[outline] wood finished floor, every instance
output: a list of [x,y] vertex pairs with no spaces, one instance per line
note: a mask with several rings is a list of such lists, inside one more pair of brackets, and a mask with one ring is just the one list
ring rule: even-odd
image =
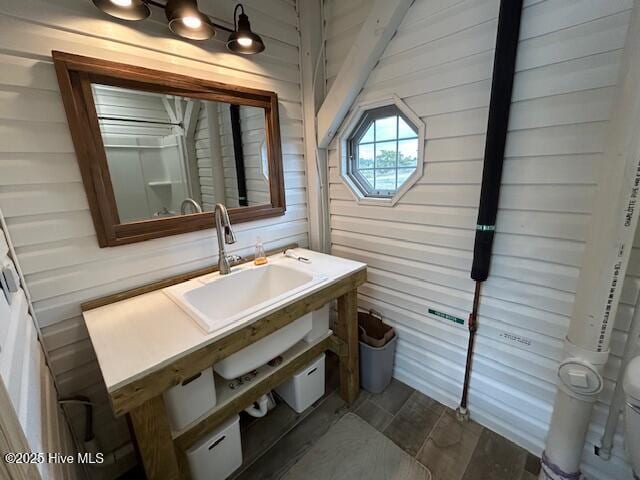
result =
[[243,467],[233,476],[234,480],[279,480],[346,412],[353,412],[391,440],[431,471],[433,480],[536,480],[539,469],[539,460],[505,438],[472,421],[462,424],[457,421],[453,411],[394,379],[383,393],[375,395],[362,391],[354,405],[349,407],[342,401],[335,390],[335,377],[328,375],[327,395],[302,414],[297,414],[283,403],[261,420],[243,420],[243,453],[245,460]]

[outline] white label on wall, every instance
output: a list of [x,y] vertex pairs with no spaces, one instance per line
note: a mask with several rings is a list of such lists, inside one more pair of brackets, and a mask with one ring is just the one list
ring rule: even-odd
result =
[[532,339],[515,334],[502,331],[499,336],[504,339],[513,343],[518,343],[516,344],[527,346],[531,346],[532,342]]

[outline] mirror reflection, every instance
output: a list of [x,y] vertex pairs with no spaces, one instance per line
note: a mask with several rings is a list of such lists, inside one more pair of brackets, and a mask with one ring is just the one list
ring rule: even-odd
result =
[[259,108],[128,89],[105,85],[93,84],[92,90],[120,221],[124,223],[213,210],[216,203],[222,203],[229,208],[271,203],[265,128],[265,110]]

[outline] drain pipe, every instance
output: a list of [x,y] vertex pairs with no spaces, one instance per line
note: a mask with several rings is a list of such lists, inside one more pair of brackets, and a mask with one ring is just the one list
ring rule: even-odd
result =
[[481,286],[482,282],[476,281],[472,311],[469,316],[468,321],[469,336],[465,369],[465,374],[463,384],[463,388],[460,405],[456,410],[457,418],[462,421],[465,421],[469,419],[468,399],[468,391],[472,362],[475,337],[477,326],[476,318],[478,307]]
[[498,206],[505,147],[507,134],[519,33],[520,20],[522,9],[522,0],[501,0],[499,13],[491,92],[484,157],[481,191],[478,213],[471,278],[476,281],[472,311],[469,316],[468,322],[469,338],[461,403],[457,410],[458,418],[466,420],[469,416],[467,401],[477,323],[477,316],[481,285],[488,277]]
[[[63,407],[69,404],[75,404],[83,406],[85,410],[85,429],[82,443],[76,436],[73,428],[69,425],[79,453],[88,453],[94,456],[95,463],[82,463],[88,475],[87,467],[102,469],[110,467],[118,462],[119,460],[135,453],[134,447],[132,442],[128,442],[112,451],[105,453],[100,449],[93,429],[93,409],[95,405],[88,397],[82,396],[77,396],[58,399],[58,403]],[[99,454],[100,460],[97,459]]]
[[616,381],[616,385],[608,416],[600,446],[595,446],[595,454],[606,460],[610,460],[615,434],[620,416],[625,404],[625,394],[623,390],[623,378],[628,364],[638,353],[640,346],[638,342],[640,335],[640,297],[639,295],[634,308],[634,312],[625,347],[622,360]]
[[636,0],[625,48],[617,95],[609,127],[609,132],[592,216],[568,334],[565,343],[564,359],[558,368],[558,386],[550,428],[542,458],[541,480],[577,479],[581,477],[579,467],[594,404],[603,386],[602,372],[608,359],[611,334],[638,220],[638,196],[640,192],[640,136],[636,133],[640,126],[640,51],[637,47],[640,41],[639,2]]

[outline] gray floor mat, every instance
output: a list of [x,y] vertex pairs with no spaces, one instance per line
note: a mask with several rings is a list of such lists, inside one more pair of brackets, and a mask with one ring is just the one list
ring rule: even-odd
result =
[[431,480],[431,474],[427,469],[381,433],[354,414],[348,413],[337,422],[282,478],[286,480]]

